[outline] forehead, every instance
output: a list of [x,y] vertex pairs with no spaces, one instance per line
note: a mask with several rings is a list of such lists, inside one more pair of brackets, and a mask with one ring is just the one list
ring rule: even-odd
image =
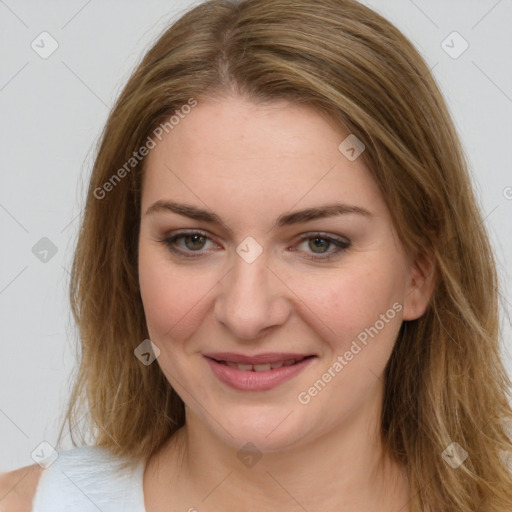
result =
[[309,106],[299,105],[282,100],[263,105],[254,103],[240,97],[204,98],[170,130],[162,138],[146,159],[142,202],[144,206],[165,196],[217,202],[218,207],[234,204],[264,208],[271,201],[281,202],[281,209],[301,201],[301,206],[308,206],[308,202],[343,200],[352,201],[356,199],[374,207],[385,207],[376,184],[361,158],[350,161],[339,151],[338,146],[348,135]]
[[341,134],[332,127],[311,107],[295,104],[282,100],[268,104],[256,104],[237,96],[203,99],[168,133],[164,135],[160,150],[152,153],[161,153],[163,144],[172,149],[190,153],[188,157],[208,155],[216,159],[226,158],[243,160],[248,158],[269,159],[287,157],[300,157],[306,155],[327,153],[330,146],[338,144]]

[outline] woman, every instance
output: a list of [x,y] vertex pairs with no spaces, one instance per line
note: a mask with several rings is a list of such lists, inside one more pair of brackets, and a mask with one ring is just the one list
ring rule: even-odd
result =
[[352,0],[253,0],[237,2],[214,0],[198,5],[170,27],[149,51],[129,81],[107,121],[93,171],[72,271],[71,304],[81,335],[81,365],[67,414],[72,429],[87,403],[94,444],[63,451],[42,473],[33,468],[24,501],[27,510],[116,510],[158,512],[180,510],[468,511],[502,512],[512,509],[511,441],[505,428],[512,416],[507,398],[511,385],[499,356],[498,288],[494,260],[458,140],[443,99],[423,59],[399,31],[377,14]]

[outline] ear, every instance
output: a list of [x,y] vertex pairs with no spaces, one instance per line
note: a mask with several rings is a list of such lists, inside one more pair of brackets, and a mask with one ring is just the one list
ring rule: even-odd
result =
[[419,318],[427,311],[429,303],[435,288],[435,279],[434,281],[435,269],[434,258],[426,255],[419,255],[409,259],[409,269],[406,286],[406,294],[404,299],[403,320],[414,320]]

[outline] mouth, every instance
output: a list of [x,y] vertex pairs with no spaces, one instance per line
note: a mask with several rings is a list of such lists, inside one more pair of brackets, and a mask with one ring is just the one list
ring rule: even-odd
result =
[[249,371],[260,372],[278,369],[282,367],[286,367],[293,366],[297,364],[306,359],[311,358],[316,356],[305,356],[303,357],[286,359],[265,363],[240,363],[228,360],[219,360],[214,358],[210,358],[219,363],[240,371]]
[[213,373],[221,382],[236,390],[249,391],[263,391],[271,389],[279,385],[297,375],[308,366],[318,356],[302,354],[281,354],[271,353],[254,356],[226,353],[217,353],[215,354],[203,354]]

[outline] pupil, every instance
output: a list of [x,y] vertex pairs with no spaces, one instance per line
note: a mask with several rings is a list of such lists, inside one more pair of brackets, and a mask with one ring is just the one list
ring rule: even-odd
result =
[[[188,240],[192,240],[192,246],[189,246],[189,244],[187,244],[188,248],[192,249],[196,249],[201,248],[201,242],[203,241],[204,237],[201,235],[192,235],[187,237]],[[199,244],[199,247],[196,245]]]
[[[314,247],[318,248],[322,248],[323,245],[324,247],[324,249],[331,243],[325,239],[317,237],[317,238],[312,239],[314,240]],[[320,241],[320,243],[316,243],[319,241]]]

